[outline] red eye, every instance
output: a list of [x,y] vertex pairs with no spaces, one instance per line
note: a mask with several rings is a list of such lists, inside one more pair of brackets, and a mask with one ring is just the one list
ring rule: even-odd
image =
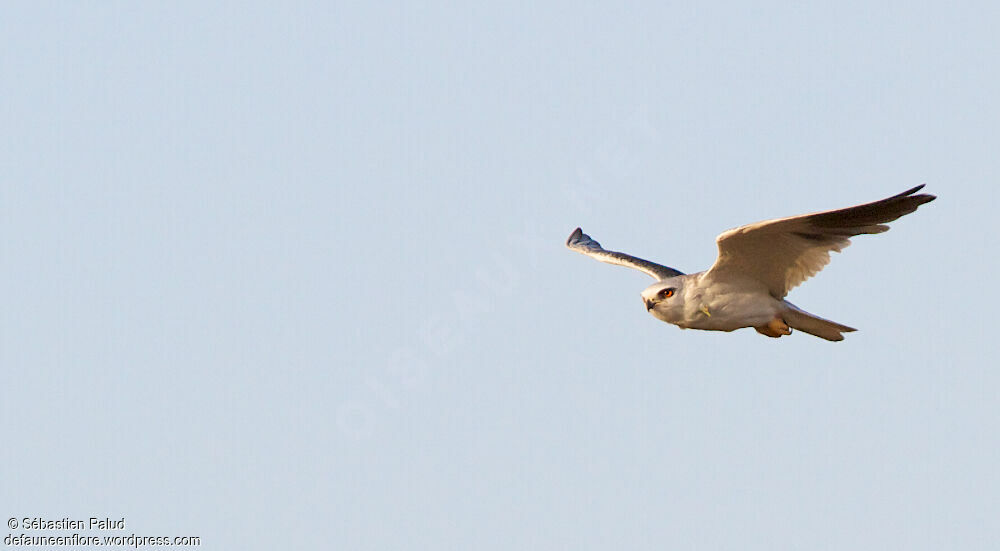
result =
[[667,288],[669,289],[664,289],[659,292],[658,295],[661,299],[672,297],[674,293],[674,289],[672,288]]

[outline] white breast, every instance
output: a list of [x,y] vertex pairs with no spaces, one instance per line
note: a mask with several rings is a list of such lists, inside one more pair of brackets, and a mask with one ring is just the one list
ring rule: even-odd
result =
[[685,289],[684,320],[679,325],[697,329],[729,331],[745,327],[756,327],[767,323],[782,309],[781,302],[770,295],[762,284],[753,280],[739,281],[712,281],[701,276]]

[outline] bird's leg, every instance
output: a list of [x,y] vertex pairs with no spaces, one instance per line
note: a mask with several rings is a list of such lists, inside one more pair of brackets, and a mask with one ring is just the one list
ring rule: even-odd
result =
[[776,316],[765,325],[754,328],[757,332],[770,337],[778,338],[784,335],[790,335],[792,331],[790,327],[779,317]]

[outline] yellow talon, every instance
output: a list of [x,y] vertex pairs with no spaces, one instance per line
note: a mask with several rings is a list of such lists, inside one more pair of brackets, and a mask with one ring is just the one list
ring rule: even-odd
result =
[[707,307],[703,305],[700,310],[702,312],[706,315],[706,316],[711,317],[711,315]]

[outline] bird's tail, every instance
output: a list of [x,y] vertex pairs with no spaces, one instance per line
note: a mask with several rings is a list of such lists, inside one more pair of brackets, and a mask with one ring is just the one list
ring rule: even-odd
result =
[[788,307],[787,311],[783,314],[783,319],[790,327],[821,338],[831,341],[840,341],[844,339],[842,333],[856,331],[856,329],[819,317],[804,311],[786,301],[785,303]]

